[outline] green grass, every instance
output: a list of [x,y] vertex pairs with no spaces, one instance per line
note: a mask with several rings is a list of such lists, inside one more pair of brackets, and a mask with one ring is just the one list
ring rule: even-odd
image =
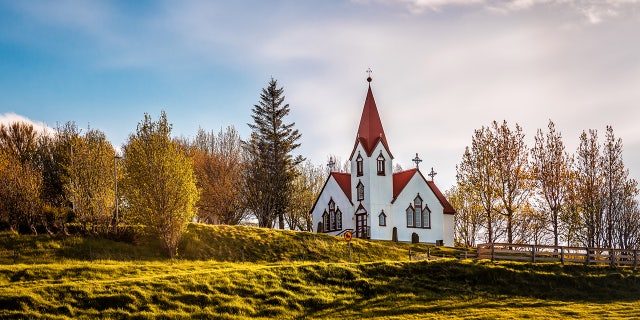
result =
[[21,264],[0,266],[0,318],[68,317],[73,318],[200,318],[207,317],[238,318],[334,318],[341,316],[364,318],[410,318],[439,317],[482,318],[569,317],[626,318],[636,316],[640,303],[640,277],[631,269],[612,269],[608,267],[580,266],[562,266],[558,264],[531,265],[524,263],[500,263],[463,261],[446,259],[435,261],[407,262],[342,263],[304,262],[269,264],[212,262],[208,261],[148,262],[122,262],[106,261],[29,265]]
[[[424,252],[428,246],[357,240],[352,242],[354,262],[349,264],[346,243],[338,238],[310,233],[300,233],[244,227],[207,226],[191,224],[180,251],[180,259],[169,260],[163,257],[153,239],[145,239],[136,246],[107,240],[0,234],[0,244],[6,251],[19,246],[21,254],[16,262],[6,256],[0,265],[0,319],[44,318],[169,319],[211,318],[231,319],[260,318],[298,319],[303,318],[362,318],[385,319],[464,318],[481,319],[512,318],[634,318],[640,308],[640,276],[634,269],[594,266],[460,260],[451,258],[432,261],[408,262],[408,250]],[[457,256],[461,251],[449,248],[430,248],[433,255]]]
[[[390,241],[368,241],[357,239],[351,240],[351,261],[346,241],[339,237],[307,232],[298,232],[239,226],[215,226],[192,223],[188,225],[178,252],[178,259],[195,260],[211,260],[235,262],[323,261],[328,262],[350,261],[363,262],[386,260],[400,261],[409,260],[409,249],[414,254],[424,254],[429,247],[433,256],[457,256],[462,250],[418,244],[395,243]],[[48,235],[28,236],[9,233],[0,233],[0,263],[40,263],[63,262],[67,260],[163,261],[167,260],[157,240],[152,237],[140,237],[136,245],[104,239],[72,236],[53,237]]]

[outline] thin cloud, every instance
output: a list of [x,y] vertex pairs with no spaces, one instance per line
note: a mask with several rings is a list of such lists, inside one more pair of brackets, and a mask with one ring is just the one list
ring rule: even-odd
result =
[[51,135],[55,133],[56,131],[45,123],[40,121],[35,121],[21,115],[15,113],[9,112],[11,113],[0,114],[0,125],[4,125],[6,126],[16,122],[20,122],[28,124],[33,126],[35,131],[42,134]]
[[637,15],[640,8],[640,0],[354,0],[354,2],[363,4],[376,3],[381,3],[392,6],[396,5],[404,7],[408,11],[413,14],[421,14],[425,12],[445,12],[451,8],[461,8],[469,10],[478,10],[478,9],[507,14],[512,12],[533,9],[531,8],[545,6],[569,10],[574,12],[584,19],[593,24],[597,24],[610,19],[614,19],[622,15],[632,14]]

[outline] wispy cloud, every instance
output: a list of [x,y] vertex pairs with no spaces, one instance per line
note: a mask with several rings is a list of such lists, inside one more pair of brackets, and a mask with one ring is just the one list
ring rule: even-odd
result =
[[0,125],[9,125],[16,122],[20,122],[25,123],[34,127],[34,130],[42,134],[50,135],[55,133],[55,129],[52,128],[45,123],[40,121],[35,121],[23,116],[11,112],[9,113],[0,114]]
[[626,15],[630,14],[637,15],[640,9],[640,0],[352,0],[357,3],[382,3],[388,5],[396,5],[401,6],[413,14],[421,14],[428,11],[435,12],[443,12],[448,9],[459,8],[470,10],[479,9],[502,13],[506,14],[512,12],[526,10],[536,7],[548,6],[558,9],[567,9],[576,13],[589,22],[595,24],[614,18],[620,15]]

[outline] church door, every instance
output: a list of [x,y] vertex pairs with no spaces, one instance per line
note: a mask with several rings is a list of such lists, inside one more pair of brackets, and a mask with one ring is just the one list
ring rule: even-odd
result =
[[357,214],[356,217],[356,237],[359,238],[368,238],[368,231],[366,213],[364,214]]

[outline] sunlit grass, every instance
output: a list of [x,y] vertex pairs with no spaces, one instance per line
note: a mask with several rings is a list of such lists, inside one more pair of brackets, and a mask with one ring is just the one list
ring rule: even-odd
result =
[[230,319],[263,318],[293,319],[306,318],[436,319],[557,318],[634,318],[640,308],[640,276],[634,269],[548,263],[540,264],[444,259],[433,261],[410,262],[408,252],[423,254],[428,250],[435,256],[457,257],[461,250],[408,244],[356,240],[352,243],[353,263],[349,263],[347,244],[339,238],[323,235],[242,227],[214,227],[191,224],[185,238],[179,259],[170,260],[157,253],[155,244],[149,238],[135,245],[97,239],[28,237],[5,234],[0,236],[0,242],[6,251],[9,245],[19,244],[24,253],[15,261],[6,253],[0,266],[0,319],[48,318],[169,319],[214,318]]

